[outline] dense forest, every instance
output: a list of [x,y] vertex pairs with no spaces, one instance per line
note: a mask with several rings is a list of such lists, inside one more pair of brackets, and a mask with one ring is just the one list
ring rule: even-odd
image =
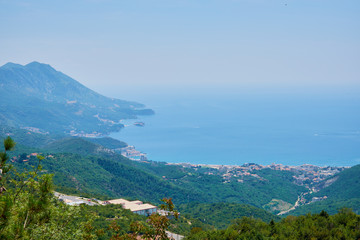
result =
[[[152,162],[143,163],[131,161],[98,143],[94,143],[80,138],[50,139],[44,138],[43,148],[33,148],[15,144],[8,136],[4,141],[4,150],[1,154],[0,233],[2,239],[50,239],[93,239],[134,239],[138,236],[160,236],[166,229],[183,235],[190,239],[354,239],[360,238],[360,216],[348,209],[341,209],[338,213],[331,215],[324,211],[313,214],[281,218],[257,207],[265,203],[274,196],[290,202],[303,188],[292,183],[292,173],[267,169],[255,172],[264,180],[258,181],[254,178],[248,178],[246,184],[226,182],[219,176],[205,173],[210,169],[196,169],[162,163]],[[54,189],[61,192],[105,199],[124,196],[130,199],[139,199],[160,204],[163,197],[172,197],[181,213],[178,219],[161,219],[155,216],[149,219],[135,214],[116,205],[100,206],[69,206],[56,199],[53,194]],[[337,175],[339,183],[332,188],[337,189],[350,181],[352,176],[356,178],[357,166]],[[355,198],[348,201],[333,201],[337,209],[359,202],[355,190]],[[324,204],[333,200],[327,200],[307,205],[327,208]],[[161,230],[156,228],[156,221],[166,221]]]
[[245,217],[233,221],[233,224],[224,230],[219,230],[203,231],[200,229],[193,229],[192,233],[185,239],[192,240],[200,240],[204,239],[211,240],[250,239],[300,239],[304,240],[319,239],[360,239],[360,216],[355,214],[349,209],[341,209],[336,215],[329,215],[324,211],[318,214],[309,214],[301,216],[289,216],[283,219],[279,222],[271,221],[267,223],[257,219]]
[[[146,239],[168,239],[165,230],[169,227],[170,223],[169,217],[165,215],[153,214],[147,218],[133,213],[131,211],[123,209],[121,205],[93,206],[89,206],[82,204],[79,206],[70,206],[56,198],[53,192],[53,188],[52,175],[44,172],[40,163],[45,159],[42,155],[37,155],[28,166],[23,169],[16,169],[10,162],[9,151],[13,150],[16,144],[9,136],[4,140],[3,149],[0,154],[0,239],[135,239],[141,236]],[[178,218],[178,214],[174,207],[171,199],[162,198],[163,204],[158,208],[170,213],[176,218]]]
[[[132,161],[122,156],[116,149],[127,144],[110,138],[100,138],[94,139],[35,133],[24,130],[6,127],[1,129],[1,136],[9,134],[18,140],[18,145],[10,155],[13,163],[18,169],[22,169],[36,161],[36,157],[29,155],[33,153],[42,153],[45,158],[42,162],[44,171],[54,174],[55,189],[60,192],[85,196],[93,196],[102,199],[120,197],[158,203],[162,197],[172,197],[175,204],[200,203],[234,203],[247,204],[270,211],[275,214],[291,208],[302,193],[309,192],[309,188],[317,188],[321,190],[305,195],[306,204],[302,204],[287,214],[304,214],[308,212],[317,213],[324,209],[333,214],[343,207],[352,207],[357,214],[359,210],[360,188],[358,178],[360,170],[358,165],[330,177],[330,180],[335,179],[331,185],[327,184],[328,179],[308,187],[296,182],[294,177],[298,177],[301,173],[294,171],[283,171],[268,169],[253,170],[247,175],[240,176],[238,173],[229,171],[232,175],[228,178],[226,170],[203,167],[189,167],[185,165],[170,165],[166,163],[149,161]],[[313,197],[328,197],[319,202],[312,202]]]
[[[46,157],[43,161],[43,168],[54,174],[54,182],[58,189],[73,188],[85,194],[106,195],[112,197],[119,197],[138,198],[150,201],[157,201],[163,196],[171,196],[176,204],[192,202],[232,202],[248,204],[261,207],[269,202],[274,198],[283,200],[287,202],[295,202],[299,194],[304,191],[304,187],[295,185],[288,174],[272,171],[273,175],[264,172],[264,177],[269,177],[269,181],[262,181],[252,178],[243,183],[238,182],[224,183],[222,176],[204,174],[191,168],[185,168],[181,166],[170,166],[163,163],[143,163],[130,161],[119,154],[102,152],[93,143],[84,144],[83,140],[69,139],[70,144],[58,141],[47,149],[37,149],[36,152],[44,153]],[[31,157],[25,162],[19,156],[31,154],[19,146],[15,155],[16,159],[14,164],[21,168],[32,162]],[[65,145],[70,147],[65,149]]]
[[183,204],[178,206],[179,211],[188,218],[192,218],[197,219],[203,223],[210,225],[218,229],[224,229],[228,227],[233,219],[244,217],[251,217],[256,219],[260,219],[265,222],[270,222],[271,220],[280,221],[281,218],[268,212],[264,210],[250,205],[234,203],[221,203],[203,204],[192,203],[188,204]]

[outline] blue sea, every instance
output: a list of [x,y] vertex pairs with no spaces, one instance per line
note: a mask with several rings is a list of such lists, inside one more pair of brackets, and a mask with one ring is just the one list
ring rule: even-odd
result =
[[[128,126],[116,134],[112,132],[111,136],[135,146],[139,150],[146,153],[150,160],[175,163],[239,165],[249,162],[263,164],[280,163],[286,165],[292,165],[311,164],[323,166],[352,166],[360,163],[360,96],[333,95],[318,96],[314,94],[293,96],[289,95],[239,95],[234,94],[218,96],[206,95],[202,96],[181,94],[170,95],[143,97],[142,102],[155,111],[155,115],[141,117],[135,120],[123,121]],[[137,121],[145,122],[145,127],[139,127],[132,124]]]

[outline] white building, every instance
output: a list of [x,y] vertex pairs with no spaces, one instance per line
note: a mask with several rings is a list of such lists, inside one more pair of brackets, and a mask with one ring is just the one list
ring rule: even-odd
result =
[[141,215],[148,216],[152,214],[152,213],[156,213],[157,209],[157,207],[150,204],[143,204],[143,202],[138,200],[134,201],[130,201],[123,199],[116,199],[112,200],[104,201],[103,204],[121,204],[124,209],[128,209],[134,213]]

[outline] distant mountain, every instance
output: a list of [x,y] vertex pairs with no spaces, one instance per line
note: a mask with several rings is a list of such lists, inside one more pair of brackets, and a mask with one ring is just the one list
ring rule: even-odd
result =
[[32,131],[43,132],[71,133],[74,135],[82,135],[96,132],[103,133],[119,130],[123,125],[118,121],[122,119],[136,118],[136,115],[153,114],[152,109],[144,109],[144,105],[134,102],[130,102],[103,96],[89,89],[70,77],[56,70],[49,65],[36,62],[32,62],[24,66],[12,63],[8,63],[0,67],[0,92],[2,99],[0,103],[0,123],[10,126],[27,128]]

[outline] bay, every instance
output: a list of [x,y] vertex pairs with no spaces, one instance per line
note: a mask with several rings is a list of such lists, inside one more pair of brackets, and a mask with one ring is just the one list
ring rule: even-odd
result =
[[[142,117],[138,119],[125,121],[126,127],[119,132],[110,134],[110,136],[126,142],[130,145],[134,145],[140,151],[145,152],[150,160],[177,163],[239,165],[251,162],[265,165],[273,163],[280,163],[286,165],[297,165],[306,164],[338,166],[352,166],[360,163],[360,102],[357,97],[309,96],[252,96],[248,95],[198,96],[194,94],[190,96],[174,94],[141,99],[144,103],[155,111],[155,115]],[[145,122],[145,127],[139,127],[132,124],[137,121]]]

